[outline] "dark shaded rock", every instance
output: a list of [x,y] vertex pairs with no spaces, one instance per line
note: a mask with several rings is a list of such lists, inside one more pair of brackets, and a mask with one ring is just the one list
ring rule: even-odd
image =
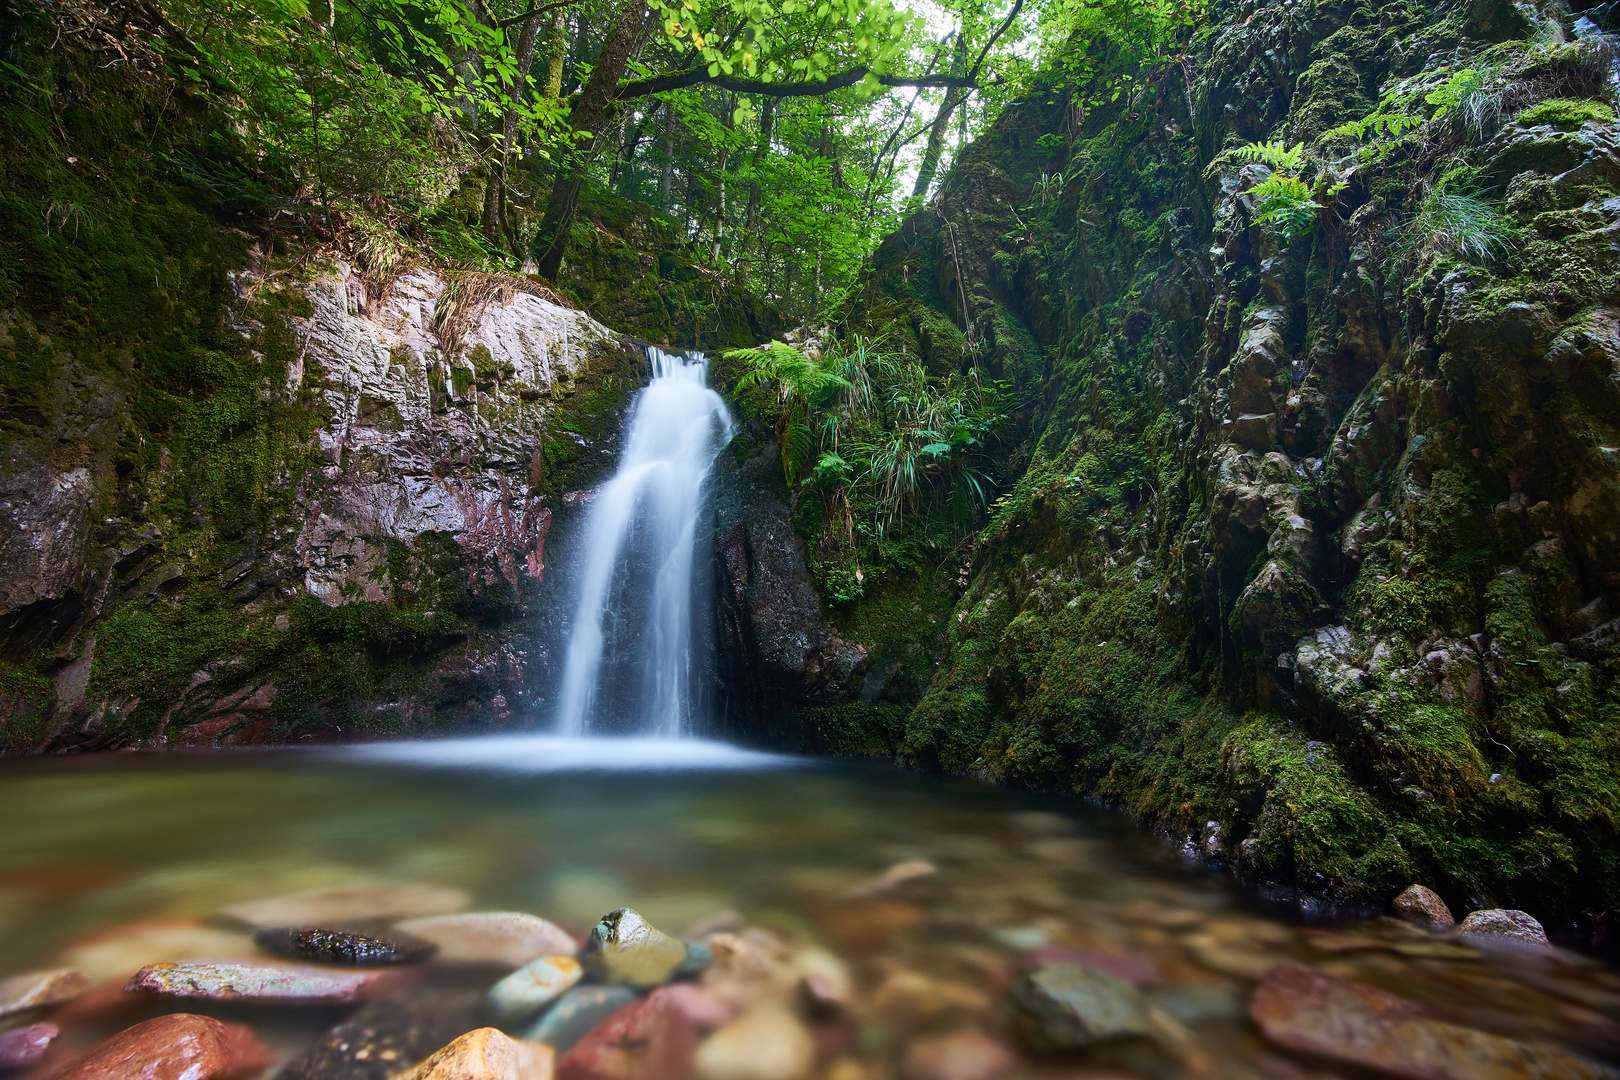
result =
[[1510,909],[1486,909],[1470,913],[1457,928],[1460,936],[1485,940],[1501,939],[1537,945],[1547,945],[1548,940],[1541,924],[1526,912]]
[[278,1072],[278,1080],[386,1080],[476,1027],[483,994],[477,988],[433,989],[415,991],[365,1005],[353,1017],[333,1029],[318,1043],[288,1063]]
[[276,955],[312,961],[359,966],[381,966],[408,963],[426,959],[436,951],[436,945],[403,933],[380,937],[338,930],[281,928],[260,930],[254,936],[255,944]]
[[261,1072],[273,1061],[271,1051],[248,1027],[190,1014],[170,1014],[125,1029],[54,1075],[52,1080],[238,1080]]
[[1015,1028],[1024,1044],[1037,1053],[1060,1054],[1085,1050],[1103,1043],[1149,1039],[1151,1028],[1144,1004],[1134,986],[1115,975],[1076,963],[1058,962],[1044,964],[1015,985],[1012,995]]
[[556,1048],[560,1054],[565,1052],[592,1029],[626,1006],[637,1000],[636,992],[625,986],[579,986],[562,996],[539,1021],[523,1033],[524,1038],[544,1042]]

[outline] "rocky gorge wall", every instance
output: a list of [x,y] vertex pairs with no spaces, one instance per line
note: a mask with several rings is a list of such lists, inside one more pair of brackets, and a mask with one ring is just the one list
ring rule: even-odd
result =
[[[852,675],[829,697],[801,663],[779,701],[799,711],[801,744],[1076,793],[1126,808],[1198,854],[1284,892],[1375,905],[1417,880],[1466,908],[1512,904],[1593,935],[1605,932],[1620,862],[1620,315],[1617,311],[1620,137],[1612,118],[1611,44],[1568,10],[1479,1],[1421,7],[1336,0],[1275,4],[1217,3],[1183,59],[1138,79],[1116,106],[1084,109],[1056,72],[963,153],[939,195],[883,245],[836,332],[873,334],[881,348],[923,357],[936,373],[973,367],[1005,384],[1014,402],[1000,452],[1001,488],[985,527],[934,571],[895,572],[837,612],[834,630]],[[1466,68],[1498,79],[1480,130],[1434,123],[1393,148],[1365,154],[1321,138],[1331,127],[1372,114],[1391,86],[1436,87]],[[1259,139],[1306,144],[1327,197],[1309,232],[1289,240],[1260,222],[1254,186],[1273,171],[1227,152]],[[1440,181],[1463,184],[1504,216],[1512,243],[1499,257],[1466,257],[1409,225]],[[840,556],[813,512],[801,550],[822,582]],[[772,592],[739,571],[735,588],[768,617]],[[1420,123],[1434,111],[1421,92],[1404,98]],[[874,687],[867,672],[909,671],[912,676]]]

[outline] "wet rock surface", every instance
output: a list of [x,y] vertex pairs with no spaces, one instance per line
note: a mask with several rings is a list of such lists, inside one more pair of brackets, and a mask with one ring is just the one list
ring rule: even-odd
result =
[[479,1026],[480,992],[474,988],[436,988],[419,990],[366,1005],[302,1053],[294,1057],[278,1073],[279,1080],[387,1080]]
[[637,1000],[636,991],[624,986],[581,986],[569,991],[560,997],[537,1023],[526,1029],[523,1037],[549,1044],[564,1053],[599,1024]]
[[387,969],[354,972],[335,969],[254,964],[162,963],[143,968],[124,987],[129,992],[143,991],[178,997],[293,1004],[339,1004],[355,1002],[395,988],[409,980],[405,973]]
[[651,1080],[667,1077],[676,1080],[689,1076],[698,1038],[695,1026],[683,1011],[669,1006],[664,1000],[648,997],[623,1007],[580,1039],[558,1060],[558,1080]]
[[554,1051],[544,1044],[512,1039],[495,1028],[481,1028],[459,1037],[407,1071],[397,1075],[397,1080],[550,1080],[554,1073]]
[[41,1059],[59,1032],[59,1028],[47,1023],[38,1023],[0,1033],[0,1071],[19,1070],[32,1065]]
[[136,1025],[107,1040],[54,1075],[52,1080],[245,1080],[263,1071],[273,1061],[269,1048],[247,1027],[189,1014],[171,1014]]
[[375,936],[341,930],[280,928],[257,931],[253,940],[261,949],[279,956],[311,961],[359,966],[384,966],[426,960],[438,949],[436,945],[405,934]]
[[619,909],[605,915],[593,928],[580,956],[581,966],[599,981],[645,987],[661,984],[671,978],[688,960],[687,944],[658,931],[632,909]]
[[437,960],[449,963],[483,964],[515,968],[549,956],[571,956],[579,952],[579,943],[565,931],[545,919],[524,912],[470,912],[458,914],[404,920],[396,925],[397,930],[429,942],[437,947]]
[[1504,940],[1532,945],[1547,945],[1547,937],[1540,923],[1526,912],[1507,909],[1487,909],[1470,913],[1457,928],[1458,934],[1466,938],[1477,938],[1485,941]]
[[256,928],[273,929],[294,926],[334,925],[357,920],[378,920],[449,913],[467,907],[472,900],[464,891],[450,887],[423,885],[376,885],[317,890],[237,904],[221,910],[222,919]]
[[90,988],[90,981],[77,969],[56,969],[23,974],[0,980],[0,1017],[71,1000]]
[[1423,886],[1414,884],[1402,892],[1393,903],[1393,908],[1397,915],[1415,924],[1437,931],[1447,930],[1455,926],[1455,919],[1450,910],[1441,898],[1431,890]]
[[1024,1042],[1037,1052],[1059,1054],[1087,1050],[1099,1044],[1150,1038],[1152,1030],[1144,1004],[1133,985],[1117,976],[1080,964],[1060,962],[1040,965],[1015,987],[1012,998],[1018,1029]]
[[[542,784],[481,782],[459,818],[414,771],[397,775],[402,841],[386,861],[382,785],[339,795],[350,817],[312,817],[304,836],[330,835],[336,852],[365,836],[365,868],[313,861],[313,842],[298,845],[272,875],[253,846],[231,842],[209,858],[191,840],[175,862],[132,871],[7,871],[0,884],[39,883],[58,890],[20,924],[41,941],[27,961],[65,966],[68,957],[108,957],[98,970],[119,974],[135,955],[149,958],[133,992],[105,979],[73,999],[12,1014],[13,1031],[38,1023],[59,1031],[21,1080],[44,1080],[131,1024],[205,1009],[273,1048],[282,1080],[498,1080],[555,1075],[601,1080],[1255,1080],[1378,1075],[1410,1078],[1601,1078],[1620,1048],[1620,974],[1567,949],[1506,947],[1390,917],[1304,921],[1271,917],[1218,879],[1184,872],[1174,855],[1144,841],[1139,864],[1106,841],[1116,823],[1030,808],[1028,798],[971,786],[965,798],[902,785],[873,789],[835,769],[658,779],[659,795],[639,804],[617,784],[592,807],[600,777]],[[181,916],[81,930],[59,927],[53,910],[127,914],[133,897],[159,911],[210,911],[245,894],[248,879],[285,887],[386,873],[401,879],[420,865],[456,868],[444,874],[481,902],[540,896],[534,911],[498,912],[500,926],[599,926],[598,944],[581,956],[548,956],[513,970],[492,961],[373,966],[243,961],[161,963],[172,950],[252,947],[252,935],[213,929]],[[559,829],[542,816],[503,817],[517,798],[557,808]],[[376,978],[359,1002],[326,997],[326,986]],[[340,926],[382,941],[403,918]],[[91,773],[97,800],[115,797],[116,774]],[[162,976],[198,998],[145,990]],[[269,769],[267,774],[304,791],[305,773]],[[219,779],[235,792],[257,766]],[[143,771],[132,790],[147,800],[153,787]],[[467,839],[475,822],[487,843],[471,850]],[[695,974],[682,966],[705,952],[710,962]]]
[[1605,1078],[1620,1075],[1607,1068],[1548,1047],[1540,1047],[1430,1018],[1412,1003],[1374,987],[1337,979],[1295,965],[1277,968],[1255,988],[1250,1013],[1269,1039],[1292,1050],[1324,1056],[1346,1064],[1424,1080],[1535,1080]]
[[521,1019],[538,1011],[572,988],[583,977],[583,971],[577,959],[570,955],[540,959],[527,964],[493,986],[488,995],[491,1008],[499,1015],[508,1019]]

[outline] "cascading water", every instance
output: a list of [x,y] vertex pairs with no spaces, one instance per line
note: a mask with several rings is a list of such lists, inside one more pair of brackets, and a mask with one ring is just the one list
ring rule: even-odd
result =
[[569,643],[560,693],[557,730],[560,735],[580,736],[603,730],[674,737],[691,734],[690,693],[693,563],[703,484],[718,453],[732,434],[731,420],[723,399],[706,385],[707,360],[700,354],[677,355],[648,347],[653,379],[636,400],[618,470],[594,495],[584,535],[585,551],[580,596]]

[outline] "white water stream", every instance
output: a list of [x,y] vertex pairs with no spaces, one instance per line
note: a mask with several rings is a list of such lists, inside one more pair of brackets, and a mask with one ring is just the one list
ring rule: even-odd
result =
[[652,380],[635,402],[618,471],[594,495],[585,529],[581,591],[566,655],[556,729],[564,737],[608,731],[674,738],[691,734],[692,601],[695,543],[703,484],[720,449],[729,440],[733,426],[723,399],[706,385],[707,361],[699,354],[676,355],[649,346]]

